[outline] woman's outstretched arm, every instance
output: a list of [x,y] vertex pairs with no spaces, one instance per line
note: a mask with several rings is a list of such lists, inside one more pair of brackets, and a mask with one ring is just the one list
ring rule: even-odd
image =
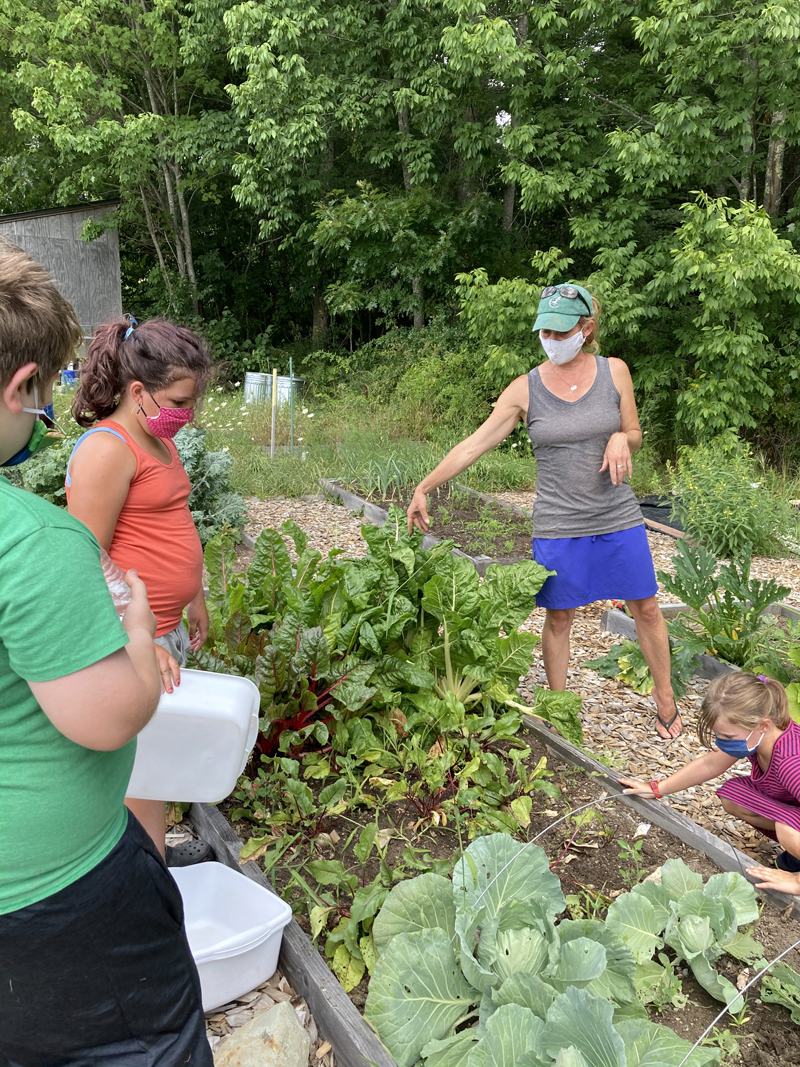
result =
[[457,476],[472,465],[478,458],[505,440],[527,412],[528,392],[527,376],[523,375],[516,379],[501,394],[491,415],[475,432],[455,446],[434,470],[423,479],[416,488],[407,512],[409,534],[415,525],[425,533],[429,527],[426,500],[428,493]]

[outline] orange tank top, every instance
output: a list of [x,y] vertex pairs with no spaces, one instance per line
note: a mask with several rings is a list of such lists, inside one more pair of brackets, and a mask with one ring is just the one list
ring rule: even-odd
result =
[[[203,551],[188,505],[191,485],[172,440],[163,439],[172,457],[170,464],[162,463],[139,446],[121,425],[109,418],[98,422],[87,434],[105,429],[124,439],[136,458],[136,470],[116,525],[108,555],[124,570],[134,568],[145,583],[151,608],[157,619],[156,636],[162,636],[175,628],[181,621],[184,608],[192,601],[202,587]],[[66,496],[69,500],[70,478],[68,471]]]

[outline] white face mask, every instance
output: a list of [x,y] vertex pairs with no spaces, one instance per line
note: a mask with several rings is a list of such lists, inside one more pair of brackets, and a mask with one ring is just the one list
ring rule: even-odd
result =
[[562,365],[574,359],[580,351],[585,343],[585,338],[582,331],[572,336],[562,340],[550,339],[545,339],[540,330],[540,341],[549,360],[556,365]]

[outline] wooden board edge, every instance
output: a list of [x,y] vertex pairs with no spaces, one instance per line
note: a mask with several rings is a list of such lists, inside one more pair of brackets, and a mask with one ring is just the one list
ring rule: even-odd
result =
[[677,540],[685,537],[685,532],[674,528],[643,516],[643,521],[645,525],[656,531],[667,535]]
[[[366,1067],[370,1062],[378,1067],[396,1067],[395,1062],[359,1012],[300,926],[293,920],[285,927],[278,965],[294,989],[305,998],[320,1033],[332,1045],[337,1061],[343,1067]],[[256,863],[249,861],[240,865],[239,856],[241,842],[230,824],[216,806],[194,803],[190,810],[189,817],[198,836],[212,846],[219,861],[273,892],[271,885]]]
[[[338,485],[335,481],[328,479],[320,479],[319,484],[330,494],[341,500],[343,504],[353,510],[362,512],[365,519],[379,526],[388,520],[388,512],[372,504]],[[452,551],[454,555],[461,556],[469,560],[482,578],[492,563],[503,563],[487,556],[481,556],[473,557],[455,547]],[[425,549],[429,549],[440,543],[442,539],[427,533],[423,538],[421,545]]]
[[[683,843],[689,845],[702,853],[723,870],[744,874],[746,867],[754,864],[752,859],[686,816],[670,808],[667,802],[622,795],[623,788],[609,769],[590,754],[567,740],[534,717],[523,714],[523,722],[536,738],[555,754],[566,761],[602,778],[604,788],[609,793],[620,795],[621,802],[633,808],[646,819],[670,833]],[[791,907],[790,917],[800,919],[800,896],[791,896],[769,890],[756,890],[764,899],[781,910]]]

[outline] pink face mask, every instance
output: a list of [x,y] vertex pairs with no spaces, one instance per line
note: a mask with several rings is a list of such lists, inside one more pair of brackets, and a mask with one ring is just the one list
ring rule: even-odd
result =
[[[153,417],[145,415],[149,430],[154,436],[164,439],[172,439],[183,426],[192,421],[194,414],[194,408],[164,408],[159,406],[159,414]],[[141,405],[140,410],[144,413]]]

